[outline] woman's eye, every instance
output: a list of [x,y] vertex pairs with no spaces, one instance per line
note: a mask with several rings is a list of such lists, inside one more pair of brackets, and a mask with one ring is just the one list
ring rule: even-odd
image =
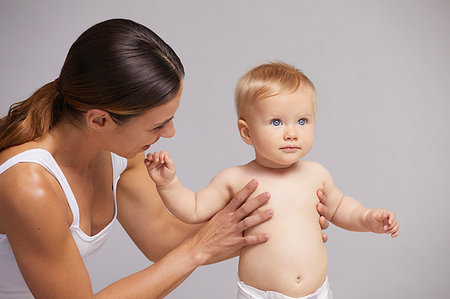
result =
[[281,124],[281,120],[277,119],[275,119],[271,121],[271,124],[275,126],[280,126]]
[[163,129],[164,126],[159,126],[151,130],[154,132],[156,132],[162,129]]
[[306,119],[302,118],[303,119],[298,120],[298,124],[301,126],[304,126],[306,123]]

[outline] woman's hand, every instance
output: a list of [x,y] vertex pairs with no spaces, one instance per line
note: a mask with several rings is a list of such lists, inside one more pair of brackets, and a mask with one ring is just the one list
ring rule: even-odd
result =
[[206,223],[192,239],[195,243],[198,250],[199,258],[202,264],[206,264],[216,261],[224,256],[229,256],[235,253],[241,248],[248,245],[253,245],[267,241],[269,236],[263,233],[259,234],[251,234],[244,237],[243,232],[247,229],[255,226],[270,219],[273,214],[273,210],[268,210],[250,215],[256,210],[267,202],[270,198],[270,193],[263,193],[246,202],[247,198],[255,191],[258,184],[257,180],[252,180],[242,189],[237,193],[224,209],[219,212]]
[[[326,198],[324,193],[320,190],[317,191],[317,195],[318,197],[320,202],[316,205],[316,208],[320,216],[319,218],[319,222],[321,226],[322,230],[327,229],[329,225],[327,218],[330,219],[329,216],[329,212],[326,205]],[[322,238],[324,243],[328,241],[328,237],[326,233],[322,233]]]

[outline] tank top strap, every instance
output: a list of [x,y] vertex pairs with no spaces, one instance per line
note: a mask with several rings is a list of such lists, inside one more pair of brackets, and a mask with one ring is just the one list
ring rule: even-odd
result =
[[11,167],[19,163],[35,163],[40,165],[43,167],[56,178],[59,183],[65,194],[70,208],[73,216],[72,226],[79,227],[79,209],[76,200],[68,182],[61,169],[51,154],[47,151],[43,149],[31,149],[15,155],[9,159],[0,166],[0,174],[1,174]]
[[116,184],[122,173],[127,167],[127,159],[117,155],[117,154],[111,152],[111,156],[113,172],[113,180],[114,185]]
[[117,195],[116,197],[117,192],[117,188],[118,180],[119,180],[122,173],[127,167],[127,159],[117,155],[111,152],[111,156],[113,173],[113,194],[115,209],[115,213],[114,218],[116,218],[117,214]]

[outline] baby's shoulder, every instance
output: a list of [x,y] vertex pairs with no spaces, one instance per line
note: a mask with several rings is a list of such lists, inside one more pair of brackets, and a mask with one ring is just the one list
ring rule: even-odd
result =
[[217,174],[216,177],[223,178],[236,178],[244,176],[247,173],[246,168],[247,168],[246,165],[241,165],[237,166],[234,166],[224,169]]
[[212,181],[214,183],[225,185],[233,189],[238,188],[235,186],[242,187],[243,182],[248,182],[252,177],[248,170],[248,166],[244,165],[238,165],[240,166],[235,166],[227,168],[223,170],[216,174]]
[[328,171],[324,166],[319,163],[312,161],[308,161],[300,160],[298,165],[301,170],[307,172],[311,172],[312,174],[319,175],[328,175]]

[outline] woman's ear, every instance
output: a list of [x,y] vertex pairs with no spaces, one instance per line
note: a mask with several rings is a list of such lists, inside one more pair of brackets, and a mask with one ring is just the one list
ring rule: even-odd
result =
[[86,112],[86,122],[87,126],[95,130],[103,130],[108,127],[108,123],[109,125],[113,121],[109,113],[103,110],[97,109],[91,109]]
[[251,145],[252,145],[252,142],[248,125],[246,121],[242,119],[239,119],[238,122],[238,129],[242,139],[246,144]]

